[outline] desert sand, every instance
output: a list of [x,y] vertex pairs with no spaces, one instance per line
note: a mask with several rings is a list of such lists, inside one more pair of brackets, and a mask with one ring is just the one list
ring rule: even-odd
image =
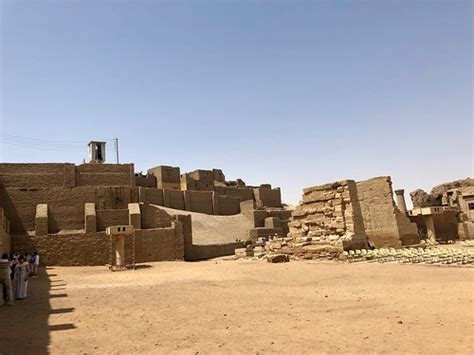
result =
[[282,264],[272,264],[256,260],[231,261],[216,259],[202,262],[164,262],[142,265],[139,269],[112,273],[105,267],[50,267],[43,269],[39,278],[30,280],[29,298],[9,307],[0,307],[0,354],[46,353],[63,354],[152,353],[280,353],[361,352],[394,353],[474,353],[474,268],[387,264],[348,264],[332,262],[293,262]]

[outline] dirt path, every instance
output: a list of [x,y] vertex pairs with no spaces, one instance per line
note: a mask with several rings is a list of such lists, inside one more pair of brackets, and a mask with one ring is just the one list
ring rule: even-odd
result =
[[112,273],[103,267],[55,267],[47,270],[48,274],[32,282],[30,298],[12,307],[0,309],[1,323],[19,320],[12,326],[0,328],[1,354],[22,354],[28,352],[43,353],[47,350],[54,354],[139,353],[257,353],[280,352],[306,353],[323,352],[432,353],[474,353],[474,332],[474,269],[415,265],[308,263],[271,264],[259,261],[235,261],[213,260],[196,263],[174,262],[150,263],[148,267],[133,271]]

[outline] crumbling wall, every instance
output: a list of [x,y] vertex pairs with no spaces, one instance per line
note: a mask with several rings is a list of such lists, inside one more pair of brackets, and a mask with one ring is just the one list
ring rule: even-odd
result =
[[289,225],[292,237],[310,237],[313,242],[319,242],[323,244],[333,245],[343,249],[367,248],[367,237],[364,230],[364,226],[361,209],[358,203],[357,190],[354,180],[344,180],[336,182],[312,187],[304,189],[303,199],[301,204],[292,212],[292,221]]
[[410,193],[413,205],[414,208],[418,208],[436,206],[447,205],[448,203],[442,199],[448,190],[457,189],[461,191],[468,190],[474,187],[474,179],[470,178],[465,178],[467,179],[463,179],[441,184],[434,187],[429,194],[422,190],[418,189]]
[[157,180],[155,176],[149,174],[145,175],[141,174],[135,174],[135,185],[138,186],[143,187],[156,188],[157,184]]
[[[434,225],[436,237],[437,240],[455,240],[459,239],[459,234],[457,218],[457,211],[444,211],[443,213],[437,214],[433,214],[432,217]],[[411,216],[409,217],[412,222],[416,224],[417,228],[422,235],[426,237],[427,235],[427,227],[426,223],[425,216],[420,214],[421,215]]]

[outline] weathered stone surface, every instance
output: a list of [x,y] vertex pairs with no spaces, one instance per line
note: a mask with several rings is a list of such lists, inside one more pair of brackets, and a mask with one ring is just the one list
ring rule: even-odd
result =
[[340,181],[312,187],[305,189],[302,202],[294,211],[292,215],[292,222],[289,224],[291,236],[298,238],[296,243],[292,247],[300,248],[304,237],[317,237],[326,243],[341,247],[365,247],[367,240],[363,226],[363,222],[359,206],[353,204],[357,204],[357,196],[355,182],[351,180]]

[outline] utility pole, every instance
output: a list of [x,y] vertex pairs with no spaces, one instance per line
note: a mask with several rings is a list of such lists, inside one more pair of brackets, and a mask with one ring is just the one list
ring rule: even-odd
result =
[[118,138],[114,138],[114,149],[116,153],[116,164],[119,164],[119,147]]

